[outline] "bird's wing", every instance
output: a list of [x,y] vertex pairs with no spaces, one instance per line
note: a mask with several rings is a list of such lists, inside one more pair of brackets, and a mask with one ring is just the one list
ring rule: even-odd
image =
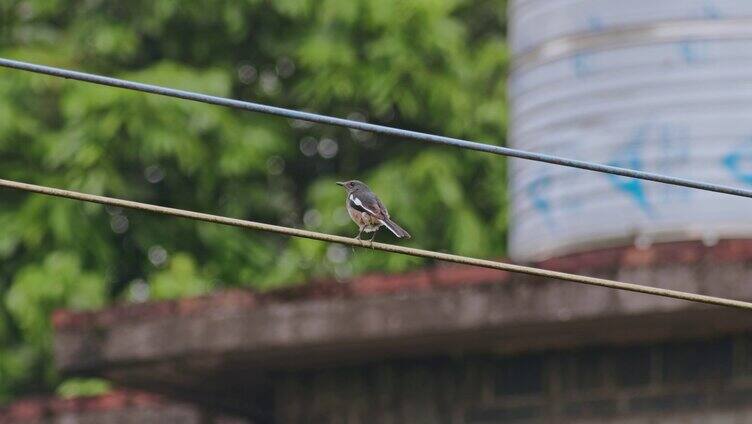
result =
[[378,198],[373,193],[359,193],[357,194],[350,194],[349,199],[351,206],[357,210],[368,213],[381,220],[390,218],[387,210]]
[[379,198],[374,195],[373,197],[382,215],[381,218],[391,218],[387,209],[380,200]]

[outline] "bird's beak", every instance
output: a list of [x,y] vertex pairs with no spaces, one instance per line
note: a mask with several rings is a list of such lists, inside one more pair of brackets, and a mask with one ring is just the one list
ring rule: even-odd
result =
[[343,182],[336,182],[337,185],[343,186],[346,184]]

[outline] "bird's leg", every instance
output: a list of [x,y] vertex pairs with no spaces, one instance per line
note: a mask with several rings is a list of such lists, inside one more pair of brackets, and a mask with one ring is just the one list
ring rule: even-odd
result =
[[371,245],[372,250],[373,248],[373,242],[374,242],[377,231],[375,231],[374,230],[373,235],[369,240],[369,241]]
[[[358,233],[355,237],[356,240],[361,240],[361,238],[360,238],[363,231],[363,227],[359,227],[359,231]],[[355,251],[354,246],[351,246],[351,251],[352,249],[353,254],[355,254]]]

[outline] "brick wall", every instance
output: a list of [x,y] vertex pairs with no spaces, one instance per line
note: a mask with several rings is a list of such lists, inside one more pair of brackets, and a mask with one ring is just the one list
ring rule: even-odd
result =
[[663,422],[672,418],[680,423],[691,417],[706,422],[752,422],[752,384],[752,333],[709,340],[664,343],[647,345],[596,347],[510,356],[481,355],[452,358],[376,363],[364,366],[279,374],[276,379],[276,418],[278,423],[320,422],[333,423],[437,423],[600,422],[629,418],[629,424]]

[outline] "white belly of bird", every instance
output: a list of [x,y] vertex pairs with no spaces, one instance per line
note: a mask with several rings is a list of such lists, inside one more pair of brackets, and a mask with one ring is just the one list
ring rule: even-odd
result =
[[353,220],[366,232],[375,232],[382,226],[381,222],[369,214],[352,209],[348,209],[348,212]]

